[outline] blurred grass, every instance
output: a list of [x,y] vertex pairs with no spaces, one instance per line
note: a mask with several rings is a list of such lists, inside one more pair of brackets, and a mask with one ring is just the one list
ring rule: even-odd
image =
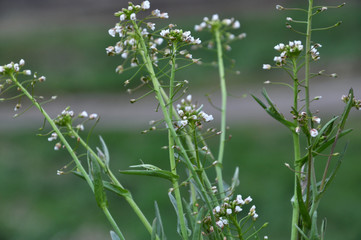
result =
[[[84,227],[93,240],[96,232],[100,239],[107,239],[110,227],[106,222],[87,186],[82,180],[72,175],[56,176],[56,170],[67,164],[70,158],[64,151],[56,152],[52,150],[53,144],[46,141],[45,137],[36,137],[29,133],[2,134],[0,141],[0,202],[0,240],[67,239],[82,239],[79,233]],[[232,139],[226,144],[225,177],[229,182],[236,166],[240,166],[240,185],[237,192],[245,196],[251,195],[260,215],[259,223],[270,222],[269,226],[262,232],[272,239],[288,239],[291,208],[289,200],[292,195],[293,175],[283,164],[292,161],[291,140],[285,129],[251,125],[231,129]],[[321,204],[319,215],[320,220],[327,216],[328,224],[327,239],[332,240],[346,239],[355,240],[360,239],[359,216],[361,212],[359,201],[361,194],[359,186],[361,179],[359,172],[359,148],[360,144],[359,133],[355,132],[348,137],[350,141],[344,162],[334,183],[329,190]],[[142,161],[168,169],[167,151],[159,149],[166,144],[166,135],[161,132],[142,135],[137,132],[128,132],[113,131],[100,133],[107,143],[111,156],[112,169],[127,169],[129,165],[138,164]],[[168,182],[154,178],[130,176],[117,175],[125,187],[129,189],[150,220],[154,217],[154,201],[158,201],[169,239],[177,238],[175,228],[175,215],[167,196],[167,191],[171,186]],[[127,239],[149,239],[147,233],[139,226],[140,222],[124,201],[110,194],[110,206]],[[95,135],[90,144],[99,146]],[[217,139],[210,140],[211,145],[216,145]],[[343,140],[339,147],[342,149],[347,140]],[[318,165],[319,169],[324,163]]]

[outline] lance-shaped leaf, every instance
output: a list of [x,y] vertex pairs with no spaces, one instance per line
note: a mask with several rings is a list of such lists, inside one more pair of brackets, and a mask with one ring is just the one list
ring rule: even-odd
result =
[[258,98],[253,95],[252,96],[257,102],[268,114],[281,123],[287,127],[291,130],[293,130],[296,126],[294,123],[287,120],[284,117],[278,110],[273,103],[269,97],[265,89],[263,89],[262,94],[268,103],[269,105],[268,107]]
[[104,189],[103,182],[101,174],[101,170],[99,164],[93,155],[90,155],[91,160],[92,164],[92,171],[94,187],[94,193],[98,206],[103,209],[108,207],[108,203],[106,195]]
[[[109,167],[110,159],[109,152],[104,140],[103,139],[100,135],[99,137],[102,147],[102,152],[101,150],[102,154],[103,152],[104,158],[102,158],[107,167]],[[98,150],[99,152],[99,149]]]
[[302,191],[300,181],[301,180],[297,179],[297,199],[299,207],[300,213],[304,222],[304,225],[308,228],[312,227],[311,226],[311,218],[308,212],[307,207],[306,207],[302,197]]
[[157,177],[166,179],[172,182],[173,180],[177,180],[179,177],[179,176],[169,171],[163,170],[153,165],[149,164],[140,164],[142,165],[129,166],[132,167],[141,167],[146,169],[142,170],[120,170],[119,172],[123,174],[134,175],[140,175]]
[[197,240],[201,239],[201,228],[202,224],[201,222],[203,217],[204,217],[206,210],[206,209],[202,207],[197,214],[197,216],[195,220],[195,227],[193,229],[193,235],[192,240]]
[[187,220],[185,217],[186,216],[180,216],[178,210],[178,206],[177,202],[175,198],[172,194],[173,193],[169,192],[168,195],[171,202],[175,210],[177,217],[177,231],[180,236],[182,236],[181,231],[180,219],[181,217],[184,218],[185,226],[187,230],[189,237],[191,233],[191,231],[188,227]]
[[353,91],[352,87],[349,91],[349,99],[345,107],[344,111],[342,115],[340,126],[339,128],[342,130],[343,130],[345,124],[348,117],[350,111],[353,106],[353,97],[354,99]]
[[160,239],[164,240],[166,239],[163,226],[162,220],[160,215],[159,208],[157,204],[157,202],[155,202],[155,214],[156,216],[153,222],[152,229],[152,234],[151,239],[154,240],[157,238],[157,235]]
[[315,147],[317,147],[318,146],[320,141],[323,137],[327,137],[327,135],[325,134],[332,132],[333,123],[340,117],[337,116],[335,117],[334,117],[323,126],[320,130],[318,134],[314,140],[313,145]]

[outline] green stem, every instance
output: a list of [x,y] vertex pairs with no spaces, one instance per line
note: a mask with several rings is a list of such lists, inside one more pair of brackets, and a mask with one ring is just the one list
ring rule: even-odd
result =
[[238,223],[237,218],[235,215],[234,217],[230,217],[230,221],[231,220],[233,224],[236,228],[238,235],[238,239],[243,240],[242,228],[241,227]]
[[118,236],[121,240],[125,240],[125,239],[116,223],[113,218],[111,214],[108,209],[109,208],[103,207],[102,209],[106,217],[112,226]]
[[224,154],[224,150],[226,135],[226,116],[227,96],[227,92],[225,78],[225,72],[224,68],[223,55],[221,39],[219,27],[214,30],[217,47],[218,67],[219,73],[221,93],[222,100],[221,115],[221,129],[218,158],[217,160],[220,164],[216,164],[216,171],[218,183],[218,186],[221,198],[225,197],[224,187],[222,173],[222,166]]
[[63,135],[52,119],[36,100],[33,97],[18,81],[13,74],[14,73],[10,73],[10,76],[13,81],[16,85],[29,99],[33,104],[42,114],[51,126],[54,131],[58,136],[60,140],[64,145],[67,150],[74,161],[77,167],[78,171],[82,174],[92,191],[93,192],[94,192],[94,188],[93,183],[86,171],[83,167],[80,161],[76,155],[72,148]]
[[[301,168],[300,164],[297,163],[297,160],[300,159],[301,155],[300,148],[300,143],[299,134],[294,131],[292,133],[294,148],[294,166],[295,170],[294,183],[294,194],[292,206],[293,208],[292,214],[291,235],[291,240],[297,240],[298,238],[298,232],[297,228],[299,221],[299,217],[300,211],[298,201],[298,197],[302,197],[303,196],[298,196],[297,191],[297,183],[299,180],[301,176]],[[294,102],[293,106],[295,110],[298,110],[298,84],[299,86],[297,75],[297,63],[295,59],[293,59],[293,74],[294,88],[293,86],[294,94]],[[296,118],[294,121],[295,125],[299,124],[298,123]]]
[[148,54],[147,47],[138,27],[134,21],[134,27],[139,37],[140,49],[140,54],[146,67],[152,81],[154,90],[158,101],[164,116],[166,124],[167,124],[170,131],[176,144],[180,149],[180,154],[184,157],[185,163],[187,167],[190,171],[195,183],[199,189],[202,196],[211,214],[212,220],[215,224],[215,218],[211,210],[213,209],[212,203],[206,190],[198,177],[193,165],[188,156],[186,151],[177,134],[172,124],[173,124],[169,116],[161,91],[161,87],[153,68],[152,62]]
[[[177,204],[179,223],[180,221],[181,232],[183,239],[188,239],[188,234],[184,216],[184,212],[183,207],[180,191],[178,181],[177,179],[173,178],[172,181],[175,197]],[[171,61],[172,61],[170,81],[169,88],[169,95],[170,99],[173,99],[174,84],[176,60],[177,43],[175,42],[174,41],[173,45]],[[168,131],[169,151],[169,156],[171,171],[173,174],[177,175],[176,167],[176,163],[174,155],[174,140],[173,136],[170,131]],[[170,101],[169,104],[168,112],[171,122],[173,122],[173,112],[172,101]]]
[[311,119],[312,115],[311,111],[310,110],[310,101],[309,90],[310,70],[310,58],[311,42],[312,22],[312,18],[313,0],[309,0],[308,12],[307,21],[306,40],[306,47],[305,52],[306,50],[305,59],[305,84],[304,89],[305,87],[305,93],[306,111],[309,118]]
[[[71,126],[69,124],[68,129],[73,132],[72,133],[78,140],[81,145],[95,158],[106,174],[107,174],[114,184],[122,188],[124,188],[112,172],[99,157],[89,146],[78,134],[77,132],[73,130]],[[125,199],[139,218],[149,233],[152,234],[152,227],[148,220],[146,218],[143,213],[130,194],[124,196]]]

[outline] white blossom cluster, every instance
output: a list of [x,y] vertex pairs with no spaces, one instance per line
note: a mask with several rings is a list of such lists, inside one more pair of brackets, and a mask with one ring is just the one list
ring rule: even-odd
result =
[[25,75],[31,75],[31,70],[24,70],[20,72],[21,68],[25,65],[25,61],[22,59],[17,63],[11,62],[5,65],[1,66],[0,67],[0,74],[6,74],[10,72],[11,71],[17,73],[21,73]]
[[[229,224],[228,218],[232,218],[239,213],[243,211],[242,207],[245,205],[249,204],[253,199],[249,196],[243,200],[242,195],[237,195],[235,200],[234,198],[233,202],[230,198],[227,197],[224,199],[222,204],[215,207],[212,211],[216,219],[216,223],[218,227],[222,229],[227,225]],[[254,204],[250,209],[248,214],[254,221],[258,218],[258,214],[256,212],[256,207]],[[211,220],[210,215],[203,220],[206,224],[211,222]],[[213,227],[210,227],[210,232],[214,231]]]
[[315,61],[320,59],[319,53],[317,49],[317,48],[322,47],[322,45],[317,43],[318,44],[313,45],[310,50],[310,53],[313,60],[315,60]]
[[[237,36],[230,32],[230,30],[238,29],[242,26],[241,25],[239,21],[234,19],[235,18],[230,18],[220,19],[218,14],[213,14],[210,20],[208,17],[204,17],[203,22],[202,22],[194,27],[195,31],[204,31],[202,30],[214,31],[215,29],[219,29],[221,33],[221,37],[225,45],[226,50],[231,50],[231,48],[228,44],[233,41],[239,39],[243,39],[246,37],[246,33],[242,33]],[[213,48],[215,42],[211,41],[208,44],[208,48]]]
[[[128,8],[124,8],[120,11],[116,12],[115,15],[119,17],[120,21],[112,28],[108,30],[109,36],[122,38],[113,46],[106,47],[106,52],[108,56],[120,55],[124,59],[131,57],[130,62],[130,67],[135,67],[139,65],[139,61],[136,57],[136,52],[138,49],[140,44],[138,35],[135,28],[138,28],[149,50],[150,56],[154,64],[157,64],[158,60],[157,54],[159,53],[158,48],[165,40],[161,37],[157,37],[151,32],[155,30],[155,23],[145,21],[149,19],[159,18],[164,19],[169,17],[168,13],[162,12],[157,9],[152,11],[150,15],[141,21],[138,21],[137,15],[140,11],[144,11],[150,8],[150,1],[144,1],[139,5],[135,5],[129,1]],[[120,74],[124,69],[124,65],[119,65],[115,71]],[[187,39],[188,41],[193,39]]]
[[214,119],[212,115],[209,115],[200,109],[203,107],[198,108],[198,110],[196,104],[192,104],[192,96],[188,95],[186,98],[181,100],[181,104],[177,104],[176,109],[178,114],[181,119],[175,123],[175,126],[176,130],[180,129],[190,124],[194,126],[200,126],[202,122],[209,122],[213,120]]
[[198,38],[196,39],[192,36],[190,31],[184,31],[180,29],[165,29],[160,32],[160,34],[161,36],[172,41],[182,42],[190,44],[201,44],[201,40]]

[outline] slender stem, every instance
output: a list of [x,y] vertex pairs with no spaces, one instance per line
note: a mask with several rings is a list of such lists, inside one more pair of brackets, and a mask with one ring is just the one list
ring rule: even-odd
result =
[[[175,197],[177,204],[179,223],[180,221],[181,232],[183,239],[188,239],[188,235],[186,226],[185,222],[183,206],[179,187],[178,180],[174,178],[173,177],[172,181]],[[171,61],[172,61],[170,81],[169,88],[169,96],[171,100],[173,98],[174,82],[176,66],[176,59],[177,43],[175,42],[174,41],[173,45]],[[174,140],[173,136],[170,131],[168,131],[169,153],[169,157],[171,169],[171,172],[176,175],[177,175],[176,167],[176,163],[174,155]],[[172,123],[173,121],[173,112],[172,101],[170,101],[168,111],[169,117],[171,121]]]
[[309,90],[310,70],[310,57],[311,43],[312,23],[312,18],[313,0],[309,0],[308,12],[307,21],[306,40],[306,47],[305,52],[306,50],[305,59],[305,87],[304,85],[305,91],[305,100],[306,104],[305,104],[308,117],[311,118],[312,114],[310,110],[310,101]]
[[[124,188],[122,185],[114,175],[112,172],[104,163],[99,157],[89,146],[78,134],[77,132],[73,130],[71,126],[68,126],[68,129],[73,132],[72,133],[78,140],[81,145],[91,154],[93,155],[99,164],[107,174],[114,184],[122,188]],[[125,199],[139,218],[149,233],[152,234],[152,227],[151,225],[130,194],[124,196]]]
[[[300,141],[298,133],[297,134],[294,130],[292,133],[293,138],[294,150],[294,166],[295,170],[294,183],[294,194],[292,206],[293,206],[292,218],[291,231],[291,240],[297,240],[298,238],[298,232],[297,228],[299,220],[299,213],[300,213],[298,201],[298,197],[302,197],[303,196],[298,196],[297,191],[297,183],[300,179],[301,165],[297,163],[297,160],[300,159],[301,155],[300,148]],[[298,84],[299,86],[297,75],[297,64],[295,59],[293,59],[293,74],[294,88],[293,86],[294,94],[294,102],[293,106],[297,111],[298,107]],[[295,119],[294,122],[296,125],[298,124],[297,119]]]
[[[172,135],[176,145],[180,148],[180,154],[184,157],[185,163],[191,174],[196,184],[199,189],[202,196],[209,210],[213,209],[212,203],[206,190],[198,177],[193,165],[188,156],[186,151],[177,134],[173,126],[164,100],[162,96],[160,83],[157,78],[153,68],[152,62],[148,54],[147,48],[143,38],[138,27],[134,21],[134,27],[139,37],[140,50],[140,54],[146,67],[152,81],[157,100],[159,101],[159,105],[163,113],[164,118],[169,130]],[[216,222],[212,211],[210,211],[212,222]]]
[[237,218],[235,215],[233,218],[233,216],[229,219],[231,220],[233,224],[236,228],[238,235],[238,239],[243,240],[242,228],[241,227],[238,223]]
[[223,55],[221,39],[219,27],[214,30],[217,47],[218,67],[219,73],[221,93],[222,100],[221,115],[221,130],[219,146],[218,158],[217,160],[220,164],[216,164],[216,171],[220,195],[223,199],[225,196],[224,187],[222,173],[222,166],[224,154],[224,150],[226,134],[226,116],[227,96],[227,92],[225,78],[224,64],[223,59]]
[[118,226],[114,220],[111,214],[108,209],[109,208],[103,207],[102,209],[106,217],[112,226],[118,236],[121,240],[125,240],[124,236],[123,236],[121,231],[120,230]]
[[83,167],[80,161],[76,155],[72,148],[63,135],[52,119],[36,100],[33,97],[18,81],[13,74],[14,73],[10,73],[10,76],[13,81],[17,86],[30,100],[36,108],[40,111],[51,126],[58,136],[60,140],[64,145],[73,159],[78,169],[85,179],[92,191],[94,192],[94,188],[93,183],[90,178],[86,171]]

